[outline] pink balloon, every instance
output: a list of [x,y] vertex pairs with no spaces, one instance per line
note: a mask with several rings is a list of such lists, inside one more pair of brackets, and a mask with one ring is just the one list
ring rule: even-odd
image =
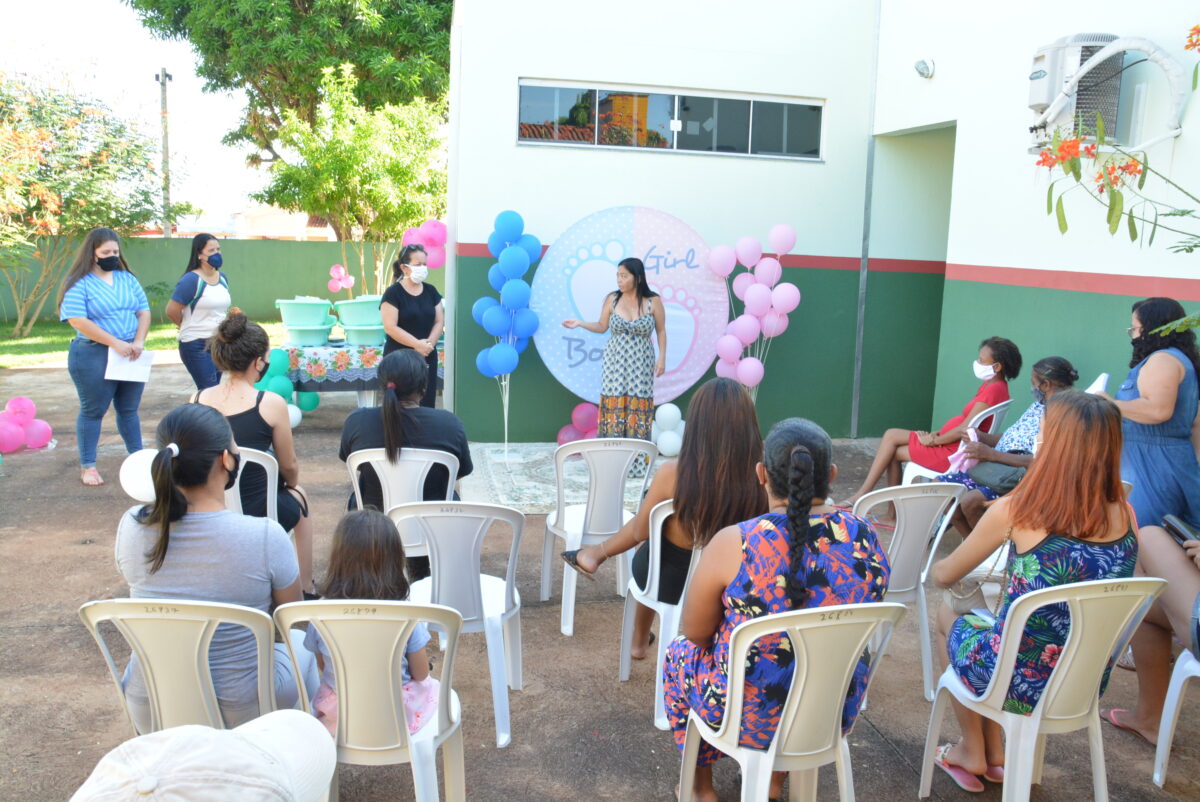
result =
[[797,238],[796,232],[793,226],[786,224],[778,224],[772,227],[768,235],[768,242],[772,251],[778,254],[782,254],[790,252],[795,246]]
[[49,424],[45,420],[35,419],[26,424],[24,428],[24,442],[27,447],[33,449],[38,449],[43,447],[48,444],[52,436],[52,430]]
[[584,402],[577,405],[573,410],[571,416],[572,423],[579,432],[585,432],[589,430],[593,430],[597,428],[599,413],[599,408],[594,404],[588,402]]
[[722,359],[718,359],[716,363],[715,370],[717,376],[723,378],[732,379],[736,380],[737,376],[737,363]]
[[581,439],[587,440],[592,439],[596,439],[598,435],[598,429],[594,427],[582,432],[581,433]]
[[763,336],[767,338],[772,338],[780,335],[787,329],[789,321],[787,315],[776,310],[772,309],[767,312],[763,317],[761,323]]
[[445,226],[436,220],[432,219],[422,223],[418,230],[426,246],[443,245],[445,241]]
[[762,250],[761,243],[754,237],[747,236],[739,239],[736,244],[735,249],[738,260],[745,266],[752,268],[758,263],[762,256]]
[[733,248],[725,245],[720,245],[715,247],[710,251],[708,259],[708,265],[711,271],[721,277],[728,277],[736,265],[737,261],[737,257]]
[[573,424],[568,424],[559,430],[556,440],[559,446],[582,439],[582,434]]
[[797,308],[801,300],[801,293],[795,285],[790,283],[782,283],[774,287],[772,291],[772,305],[775,310],[781,313],[786,314]]
[[742,384],[748,387],[755,387],[760,383],[764,375],[765,370],[761,361],[754,357],[747,357],[739,362],[737,366],[737,380]]
[[731,334],[738,338],[741,343],[748,346],[756,340],[760,334],[761,328],[759,320],[755,316],[748,314],[743,314],[730,323],[727,329],[727,333]]
[[341,280],[336,278],[331,278],[327,283],[327,289],[332,293],[336,293],[340,291],[341,287]]
[[36,405],[30,398],[22,396],[17,396],[10,399],[5,406],[5,410],[8,414],[11,422],[19,426],[23,426],[34,419],[36,415]]
[[25,439],[25,435],[22,427],[11,422],[0,423],[0,453],[9,453],[18,450],[24,445]]
[[353,287],[355,283],[355,277],[348,275],[340,279],[341,286],[348,289]]
[[744,300],[747,288],[755,283],[755,279],[752,273],[747,272],[740,274],[733,279],[732,284],[733,292],[738,299]]
[[746,312],[759,318],[770,309],[772,298],[771,289],[765,285],[756,283],[747,288],[745,295],[745,308]]
[[347,275],[347,269],[342,265],[336,264],[331,267],[329,273],[331,277],[339,279]]
[[739,338],[732,334],[725,334],[718,339],[716,345],[716,352],[721,359],[733,362],[740,358],[744,346]]
[[425,245],[424,237],[421,231],[418,228],[414,227],[406,230],[402,237],[401,244],[402,246],[412,244]]
[[780,279],[782,275],[782,267],[777,259],[770,257],[763,257],[756,266],[754,270],[755,279],[759,283],[772,288]]
[[446,252],[444,246],[440,245],[432,245],[427,248],[427,266],[431,269],[437,269],[443,267],[446,262]]

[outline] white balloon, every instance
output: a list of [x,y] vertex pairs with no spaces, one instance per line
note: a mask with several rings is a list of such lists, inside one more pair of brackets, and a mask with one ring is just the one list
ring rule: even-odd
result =
[[155,449],[142,449],[126,457],[121,466],[119,473],[119,479],[122,489],[134,500],[144,503],[151,503],[155,501],[155,495],[154,482],[151,468],[153,459],[159,452]]
[[655,417],[655,421],[658,425],[661,432],[670,432],[674,431],[682,419],[682,414],[679,408],[671,402],[658,407]]
[[680,436],[681,440],[682,440],[685,431],[686,421],[681,420],[678,426],[675,430]]
[[667,457],[673,457],[678,455],[682,444],[682,437],[678,431],[664,431],[660,435],[657,444],[660,455]]
[[302,412],[298,406],[289,403],[287,406],[291,429],[299,425],[303,417]]

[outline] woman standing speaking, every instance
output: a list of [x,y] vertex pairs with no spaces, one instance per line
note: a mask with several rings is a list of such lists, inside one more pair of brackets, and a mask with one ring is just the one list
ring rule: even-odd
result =
[[96,469],[96,455],[103,417],[111,404],[116,408],[117,426],[129,454],[142,450],[139,411],[144,382],[109,380],[105,378],[110,350],[127,359],[136,359],[142,355],[151,318],[147,297],[120,252],[120,241],[116,232],[108,228],[95,228],[87,235],[64,281],[59,298],[60,319],[68,322],[78,333],[69,346],[68,370],[77,390],[80,406],[76,427],[81,469],[81,481],[88,486],[102,485],[103,481]]
[[166,306],[166,316],[179,327],[179,355],[199,391],[218,385],[222,376],[215,366],[208,347],[208,342],[226,316],[231,304],[227,279],[220,269],[223,263],[218,238],[203,232],[192,239],[191,253],[185,271]]
[[[619,262],[617,272],[617,289],[605,297],[597,323],[565,319],[562,325],[568,328],[580,327],[598,334],[611,329],[612,333],[604,349],[602,365],[599,421],[597,431],[598,437],[624,437],[650,440],[654,409],[654,379],[665,372],[666,335],[664,307],[658,294],[648,287],[643,261],[632,257]],[[657,360],[649,337],[657,334],[658,350]]]
[[387,338],[383,355],[405,348],[414,350],[425,360],[428,371],[428,380],[420,402],[420,407],[435,408],[438,382],[438,358],[436,347],[444,326],[444,313],[441,295],[436,288],[424,282],[428,275],[427,258],[423,245],[406,245],[393,265],[394,283],[384,293],[380,306],[381,315]]

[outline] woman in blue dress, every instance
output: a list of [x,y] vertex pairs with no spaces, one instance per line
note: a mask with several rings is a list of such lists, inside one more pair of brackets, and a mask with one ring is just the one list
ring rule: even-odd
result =
[[1182,306],[1174,299],[1154,297],[1133,304],[1131,327],[1127,329],[1133,348],[1130,372],[1116,394],[1115,402],[1123,417],[1124,445],[1122,456],[1122,478],[1134,485],[1130,498],[1140,526],[1160,526],[1165,515],[1177,515],[1195,526],[1200,526],[1200,414],[1200,385],[1197,378],[1200,367],[1200,358],[1194,331],[1155,334],[1155,330],[1186,315]]

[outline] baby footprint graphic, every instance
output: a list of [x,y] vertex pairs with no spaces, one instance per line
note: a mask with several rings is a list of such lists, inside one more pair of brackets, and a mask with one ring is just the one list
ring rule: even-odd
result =
[[579,248],[573,256],[569,258],[565,271],[569,281],[569,297],[574,309],[574,316],[583,320],[596,320],[606,296],[616,289],[616,266],[626,255],[624,244],[617,240],[610,240],[606,243],[595,243],[589,246]]
[[665,315],[667,338],[666,371],[671,371],[680,366],[685,360],[692,346],[697,329],[697,320],[701,310],[695,298],[689,296],[685,290],[667,286],[655,286],[654,289],[661,294]]

